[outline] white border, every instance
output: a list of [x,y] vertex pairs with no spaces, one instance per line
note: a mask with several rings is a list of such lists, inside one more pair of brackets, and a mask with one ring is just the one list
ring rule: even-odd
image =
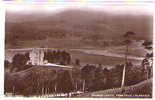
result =
[[[1,99],[10,100],[10,99],[13,100],[11,99],[15,100],[19,100],[23,99],[21,100],[30,99],[37,100],[41,100],[45,99],[48,100],[55,99],[53,100],[60,99],[60,98],[31,98],[17,97],[13,98],[15,97],[4,97],[3,93],[4,93],[4,67],[3,68],[4,64],[4,42],[5,26],[5,6],[4,2],[2,2],[0,2],[0,63],[1,67],[0,72],[0,97]],[[148,6],[150,7],[150,11],[151,9],[154,13],[154,17],[155,15],[155,4],[138,3],[131,2],[126,4],[119,3],[121,4],[111,3],[108,4],[107,2],[105,5],[132,5],[130,6],[135,5],[144,6]],[[45,3],[32,3],[35,4],[52,4],[67,5],[81,5],[81,3],[74,2],[72,3],[73,2],[67,3],[53,3],[55,2],[51,3],[47,3],[47,2]],[[96,100],[99,99],[106,99],[104,98],[79,98],[80,99],[92,100],[93,99],[93,100],[96,99]],[[82,3],[82,5],[95,5],[93,4],[102,5],[99,3]],[[153,81],[153,89],[153,91],[155,87],[154,86],[155,85]],[[110,100],[114,99],[114,98],[105,98]],[[76,98],[67,98],[68,99],[78,99]],[[153,34],[155,31],[155,25],[154,27]],[[155,68],[153,68],[153,72],[155,72]],[[154,90],[153,92],[153,96],[152,100],[154,97]],[[120,98],[115,98],[117,100],[120,100]],[[134,100],[138,100],[136,97],[135,99],[131,99]],[[154,59],[154,63],[153,65],[155,64],[155,60]],[[153,42],[155,45],[155,40]],[[6,3],[11,3],[9,2],[5,2]],[[65,100],[66,98],[62,98],[63,99]],[[147,99],[142,99],[145,100],[149,100]],[[155,79],[153,76],[153,80]],[[154,22],[155,24],[155,19]],[[154,35],[153,36],[155,39]],[[122,99],[124,99],[123,97]],[[154,45],[153,46],[154,48]]]

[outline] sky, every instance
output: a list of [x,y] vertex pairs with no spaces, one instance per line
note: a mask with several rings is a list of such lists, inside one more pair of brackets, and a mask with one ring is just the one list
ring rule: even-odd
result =
[[25,3],[19,4],[14,3],[10,4],[6,4],[7,11],[17,13],[21,13],[25,12],[23,13],[36,12],[40,12],[44,11],[52,13],[56,13],[67,9],[80,9],[85,10],[89,9],[98,11],[102,11],[115,14],[125,14],[130,13],[135,15],[139,14],[137,15],[146,14],[151,15],[153,11],[152,7],[151,6],[147,6],[131,5],[133,6],[127,5],[105,5],[89,4],[73,4],[75,5],[67,4],[43,4],[31,3],[27,4],[29,3]]

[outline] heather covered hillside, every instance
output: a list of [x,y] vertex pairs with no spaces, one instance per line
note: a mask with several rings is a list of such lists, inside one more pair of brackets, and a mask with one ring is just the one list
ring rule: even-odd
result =
[[[67,48],[74,47],[72,48],[77,47],[78,48],[86,46],[93,47],[104,47],[108,45],[121,45],[122,35],[126,33],[124,32],[131,31],[136,32],[135,39],[138,40],[151,39],[152,31],[152,26],[151,21],[153,18],[151,15],[147,14],[139,14],[135,15],[129,14],[122,14],[122,15],[114,13],[114,14],[103,11],[86,10],[76,9],[69,10],[67,9],[56,13],[42,12],[32,12],[34,11],[27,12],[23,14],[12,12],[7,11],[6,14],[6,48],[14,48],[33,47],[38,44],[41,48],[41,46],[46,44],[46,46],[51,47],[69,47]],[[55,43],[59,42],[59,46],[55,44]]]

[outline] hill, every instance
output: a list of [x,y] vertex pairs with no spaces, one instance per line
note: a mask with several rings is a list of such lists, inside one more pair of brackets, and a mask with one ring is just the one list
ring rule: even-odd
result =
[[107,89],[109,90],[97,91],[95,92],[82,94],[77,97],[92,97],[107,98],[134,98],[132,97],[141,98],[151,98],[152,96],[152,79],[147,79],[149,80],[146,80],[142,82],[132,86],[128,86],[124,87],[123,93],[121,88]]
[[[9,72],[7,73],[6,71],[5,76],[5,93],[16,93],[16,95],[24,95],[29,94],[33,95],[33,93],[37,94],[38,93],[42,90],[39,90],[44,87],[44,89],[47,85],[47,88],[49,83],[51,88],[52,86],[54,89],[54,82],[57,76],[56,72],[52,69],[54,68],[48,67],[33,67],[31,68],[30,68],[26,70],[18,72],[9,73]],[[43,85],[47,84],[46,85],[46,86]]]
[[[65,46],[66,47],[79,47],[88,45],[93,46],[95,46],[99,42],[103,42],[103,40],[112,40],[116,42],[117,41],[119,45],[123,34],[128,31],[132,31],[136,33],[136,39],[140,40],[141,39],[150,39],[152,35],[152,21],[153,17],[149,15],[143,15],[123,14],[123,15],[108,13],[104,11],[82,10],[77,9],[73,9],[71,10],[64,10],[58,13],[40,12],[36,13],[32,12],[28,12],[24,14],[19,13],[15,13],[7,11],[6,16],[6,47],[11,48],[18,47],[18,45],[22,47],[26,46],[27,47],[32,47],[36,45],[40,46],[45,44],[49,46],[50,47],[57,47],[58,45],[54,44],[59,42],[59,47],[63,47],[64,44]],[[99,45],[100,48],[103,45]]]

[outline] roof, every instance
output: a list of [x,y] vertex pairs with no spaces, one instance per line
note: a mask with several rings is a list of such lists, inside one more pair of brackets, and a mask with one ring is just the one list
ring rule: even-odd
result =
[[66,68],[68,68],[72,69],[74,67],[62,65],[50,63],[46,63],[48,64],[43,64],[43,66],[52,66],[50,67],[54,66]]

